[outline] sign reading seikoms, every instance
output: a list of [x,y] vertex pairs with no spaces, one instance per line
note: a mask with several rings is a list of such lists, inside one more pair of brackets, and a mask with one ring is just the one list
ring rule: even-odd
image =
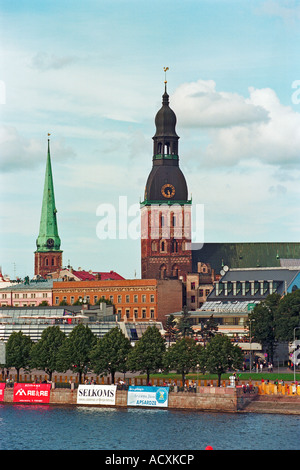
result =
[[169,389],[168,387],[142,386],[129,386],[127,400],[127,405],[132,406],[162,407],[168,407],[168,397]]
[[5,385],[7,384],[3,383],[0,383],[0,402],[4,400],[4,395]]
[[51,384],[44,384],[14,383],[14,391],[13,400],[14,402],[37,403],[49,403],[50,398],[50,394]]
[[77,395],[77,404],[83,404],[106,405],[115,405],[116,399],[116,391],[117,385],[79,385]]

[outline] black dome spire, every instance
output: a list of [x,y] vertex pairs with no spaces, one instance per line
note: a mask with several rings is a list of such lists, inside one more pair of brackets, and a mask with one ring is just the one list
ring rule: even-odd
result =
[[177,120],[174,112],[169,106],[169,96],[166,89],[166,84],[165,87],[165,91],[162,97],[162,105],[161,109],[157,113],[155,118],[156,132],[154,138],[162,137],[163,136],[168,137],[179,138],[177,134],[175,129]]
[[178,142],[179,138],[175,130],[177,121],[176,116],[174,112],[169,106],[169,96],[167,92],[166,85],[165,81],[165,91],[162,97],[162,106],[157,113],[155,118],[156,132],[153,137],[154,145],[153,153],[154,155],[154,159],[165,158],[169,158],[172,154],[178,162]]
[[145,201],[156,201],[179,202],[187,201],[188,197],[188,191],[185,178],[179,167],[178,146],[179,137],[175,129],[177,120],[174,112],[169,106],[169,95],[168,95],[165,81],[165,91],[162,97],[162,106],[155,116],[156,133],[153,137],[154,144],[153,153],[153,166],[148,178],[145,189]]

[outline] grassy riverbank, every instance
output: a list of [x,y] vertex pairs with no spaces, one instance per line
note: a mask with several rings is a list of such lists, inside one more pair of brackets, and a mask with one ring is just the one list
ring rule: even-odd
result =
[[[252,382],[259,381],[263,378],[265,380],[273,381],[278,380],[282,380],[285,382],[293,382],[294,378],[293,372],[264,372],[260,373],[252,372],[237,372],[237,375],[241,381],[247,381],[251,379]],[[217,374],[203,374],[191,373],[186,375],[186,380],[217,380]],[[152,379],[164,379],[168,381],[171,380],[181,380],[181,375],[176,373],[161,373],[157,374],[151,374],[150,377]],[[222,374],[222,380],[228,380],[232,373],[231,371],[230,373]],[[296,375],[296,380],[300,383],[300,374],[299,371]],[[137,377],[145,379],[147,375],[141,375]]]

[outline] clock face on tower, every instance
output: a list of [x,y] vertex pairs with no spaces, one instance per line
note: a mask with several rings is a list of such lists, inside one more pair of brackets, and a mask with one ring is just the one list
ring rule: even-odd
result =
[[50,237],[47,241],[47,247],[52,248],[54,245],[54,240],[51,238]]
[[175,188],[172,184],[168,183],[167,183],[162,186],[161,191],[162,195],[166,198],[172,198],[175,194]]

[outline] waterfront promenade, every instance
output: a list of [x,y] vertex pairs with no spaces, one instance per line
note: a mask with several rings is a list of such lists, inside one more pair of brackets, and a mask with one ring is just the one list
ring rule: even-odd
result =
[[[229,380],[223,380],[220,387],[216,387],[216,381],[210,380],[187,381],[184,388],[180,380],[174,380],[168,384],[164,378],[154,378],[150,381],[152,386],[162,387],[167,386],[169,390],[169,399],[168,408],[179,410],[226,412],[271,413],[300,415],[300,386],[292,383],[278,384],[256,381],[251,382],[240,380],[236,387],[230,386]],[[50,405],[77,405],[77,388],[78,384],[69,377],[61,375],[55,378],[51,385],[51,396]],[[122,384],[117,386],[115,407],[127,407],[127,391],[129,386],[146,387],[146,379],[136,377],[132,377]],[[14,382],[6,382],[3,404],[13,404]],[[40,383],[45,376],[27,376],[20,377],[23,383]],[[105,385],[111,383],[108,377],[97,378],[97,385]],[[89,381],[84,381],[88,385]]]

